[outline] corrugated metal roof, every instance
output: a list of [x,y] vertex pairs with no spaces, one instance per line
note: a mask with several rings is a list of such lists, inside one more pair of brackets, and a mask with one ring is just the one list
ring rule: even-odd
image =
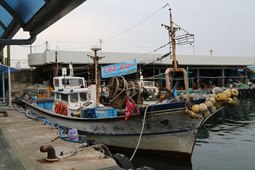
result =
[[255,73],[255,66],[253,65],[254,66],[249,66],[247,67],[251,73],[252,72],[254,75]]
[[[243,66],[254,65],[255,57],[246,57],[242,56],[238,57],[234,56],[204,56],[182,55],[178,55],[177,58],[179,65],[199,65],[228,66]],[[106,52],[98,52],[98,56],[106,56],[98,62],[101,64],[105,64],[118,63],[131,60],[136,59],[138,63],[148,64],[153,62],[160,58],[164,54],[152,54],[132,53],[128,53]],[[92,52],[67,51],[58,51],[58,62],[63,63],[83,64],[92,63],[92,59],[88,55],[94,56]],[[48,50],[43,53],[28,54],[28,62],[30,66],[37,66],[47,64],[51,64],[55,62],[55,51]],[[155,64],[160,64],[171,65],[171,61],[169,56],[168,56],[160,61],[155,62]]]

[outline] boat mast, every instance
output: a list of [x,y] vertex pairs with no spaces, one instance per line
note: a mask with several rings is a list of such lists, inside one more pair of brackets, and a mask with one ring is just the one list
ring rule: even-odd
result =
[[175,69],[177,68],[176,53],[176,47],[175,38],[175,34],[176,28],[173,27],[173,22],[172,17],[171,8],[169,8],[170,18],[170,24],[169,31],[171,39],[172,51],[173,64],[173,68]]
[[[166,85],[166,89],[169,91],[171,91],[171,85],[169,75],[170,72],[182,72],[184,77],[184,82],[185,90],[186,94],[189,94],[188,77],[188,75],[185,69],[180,67],[178,67],[178,63],[176,57],[176,44],[179,45],[190,44],[194,42],[194,35],[189,33],[185,30],[176,24],[175,24],[177,27],[172,26],[174,25],[172,18],[171,8],[169,8],[170,22],[170,26],[162,24],[162,26],[163,26],[168,30],[170,38],[169,38],[171,42],[170,43],[172,47],[172,49],[170,46],[170,56],[173,61],[172,62],[172,68],[170,68],[166,69],[165,74]],[[176,36],[175,33],[178,30],[182,30],[187,33],[183,35]]]
[[[178,67],[178,63],[176,55],[176,45],[180,45],[179,46],[188,44],[192,45],[190,44],[194,43],[194,34],[191,34],[187,31],[178,25],[173,22],[172,14],[171,12],[171,8],[169,8],[170,24],[170,26],[164,24],[160,24],[163,26],[168,30],[169,34],[170,46],[171,44],[170,51],[170,56],[173,61],[173,69],[177,69]],[[180,30],[185,32],[185,34],[176,36],[176,34],[175,36],[176,31],[180,31]],[[173,26],[175,25],[176,27]]]
[[91,50],[94,51],[94,56],[87,55],[92,58],[95,66],[95,76],[96,92],[96,106],[100,105],[99,104],[99,88],[98,73],[98,61],[104,57],[98,57],[97,55],[97,51],[100,51],[101,49],[101,47],[92,47]]

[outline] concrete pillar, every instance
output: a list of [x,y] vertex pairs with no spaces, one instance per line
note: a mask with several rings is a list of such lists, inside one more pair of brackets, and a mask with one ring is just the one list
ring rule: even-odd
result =
[[10,71],[10,67],[8,67],[8,89],[9,95],[8,93],[9,98],[8,96],[9,100],[8,105],[11,106],[12,105],[11,100],[11,76],[9,75],[11,75]]
[[7,45],[7,64],[6,62],[7,66],[10,66],[10,45]]
[[5,76],[3,71],[2,74],[2,92],[3,96],[2,94],[4,104],[5,102]]
[[249,79],[248,80],[248,75],[247,68],[244,69],[245,77],[245,82],[243,82],[247,85],[248,85]]
[[0,61],[3,66],[4,64],[4,53],[2,49],[0,52]]
[[225,70],[226,69],[222,68],[222,87],[225,87]]
[[200,88],[200,69],[197,69],[197,87]]

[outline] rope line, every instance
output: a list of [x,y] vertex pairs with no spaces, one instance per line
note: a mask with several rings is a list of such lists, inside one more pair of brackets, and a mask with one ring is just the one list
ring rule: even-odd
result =
[[153,50],[147,53],[141,55],[135,58],[139,58],[147,55],[157,51],[165,47],[171,43],[169,42],[165,44],[156,49]]
[[146,119],[147,111],[148,107],[154,105],[152,104],[150,105],[148,105],[145,110],[144,115],[142,122],[143,122],[142,125],[142,126],[138,140],[136,147],[130,159],[129,159],[131,162],[134,157],[139,147],[141,140],[144,129],[144,127]]

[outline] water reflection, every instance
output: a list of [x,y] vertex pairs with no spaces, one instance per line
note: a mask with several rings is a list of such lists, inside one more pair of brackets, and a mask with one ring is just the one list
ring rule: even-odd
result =
[[193,170],[206,169],[210,170],[217,169],[224,169],[228,170],[237,169],[254,169],[254,165],[255,156],[253,152],[255,148],[255,99],[241,99],[240,105],[235,108],[227,108],[214,116],[208,120],[200,130],[198,136],[194,150],[192,160],[193,167],[192,168]]
[[235,108],[231,108],[227,107],[226,108],[215,115],[208,120],[199,131],[198,135],[198,139],[208,138],[209,136],[209,131],[214,132],[219,132],[218,134],[220,135],[224,135],[224,133],[237,133],[238,135],[238,131],[242,128],[248,128],[249,130],[249,126],[254,126],[255,122],[255,100],[253,99],[241,99],[240,104],[239,106]]
[[176,170],[203,170],[201,169],[212,170],[218,169],[227,170],[233,170],[238,169],[253,170],[255,163],[254,164],[255,156],[254,152],[255,148],[255,99],[241,99],[239,107],[233,108],[227,108],[218,113],[209,119],[200,129],[198,133],[196,144],[194,150],[191,163],[186,163],[179,161],[170,160],[162,157],[155,157],[147,155],[138,156],[134,159],[133,164],[137,167],[146,165],[158,170],[169,170],[167,169]]
[[151,167],[156,170],[192,170],[192,166],[191,162],[184,162],[173,160],[169,160],[169,158],[159,157],[147,155],[138,155],[132,162],[135,166],[135,168],[141,167],[145,165],[149,167]]

